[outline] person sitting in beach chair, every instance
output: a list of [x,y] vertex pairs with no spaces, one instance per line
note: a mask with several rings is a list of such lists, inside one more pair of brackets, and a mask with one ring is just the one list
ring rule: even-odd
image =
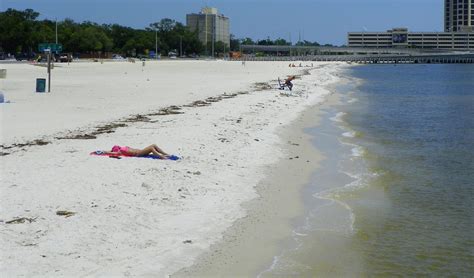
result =
[[284,83],[282,83],[279,77],[278,79],[279,85],[279,89],[282,90],[283,90],[287,87],[291,92],[293,85],[291,81],[295,79],[297,77],[293,76],[291,76],[287,78]]
[[162,159],[170,159],[171,156],[164,151],[155,144],[154,144],[142,149],[129,148],[131,147],[125,146],[120,146],[116,145],[112,147],[111,151],[100,151],[102,155],[103,154],[111,156],[138,156],[136,157],[144,156],[153,155],[158,157]]
[[284,83],[284,86],[288,87],[291,92],[293,85],[294,84],[290,81],[292,81],[297,77],[293,76],[291,76],[287,78]]

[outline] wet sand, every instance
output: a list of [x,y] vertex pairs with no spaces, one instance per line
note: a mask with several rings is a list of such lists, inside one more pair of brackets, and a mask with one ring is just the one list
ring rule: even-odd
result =
[[319,150],[311,144],[312,136],[304,132],[306,128],[318,126],[321,114],[320,105],[335,105],[338,101],[336,96],[330,95],[324,103],[307,109],[290,125],[277,131],[282,140],[285,157],[278,162],[265,170],[266,177],[257,187],[259,197],[249,202],[244,205],[247,216],[239,220],[225,233],[221,242],[212,246],[210,250],[198,258],[197,262],[191,267],[183,269],[172,277],[184,277],[189,276],[212,277],[239,276],[248,277],[265,276],[264,271],[272,266],[274,259],[290,242],[294,227],[294,220],[303,214],[303,189],[310,180],[312,174],[324,158]]

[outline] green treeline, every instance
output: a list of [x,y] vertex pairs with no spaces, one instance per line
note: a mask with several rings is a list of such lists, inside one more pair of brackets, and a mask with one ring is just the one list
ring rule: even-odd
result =
[[[165,54],[172,50],[180,49],[181,41],[183,53],[201,53],[204,49],[196,34],[180,23],[170,19],[163,19],[159,22],[151,23],[147,29],[135,29],[115,24],[100,24],[89,22],[77,23],[70,19],[57,22],[58,34],[58,42],[63,45],[63,52],[84,53],[113,52],[133,56],[144,54],[149,50],[155,50],[157,42],[160,53]],[[43,20],[38,20],[39,13],[29,9],[22,11],[10,9],[0,13],[0,48],[6,53],[24,53],[37,52],[39,43],[54,43],[56,39],[56,22],[47,19]]]
[[[38,20],[39,13],[31,9],[21,10],[9,9],[0,13],[0,52],[15,54],[37,52],[39,43],[56,43],[56,23],[58,29],[57,35],[58,43],[63,44],[63,52],[80,53],[103,53],[108,52],[118,53],[128,56],[137,56],[146,54],[151,50],[155,50],[157,44],[159,52],[164,55],[171,51],[179,51],[181,46],[184,55],[199,54],[210,54],[211,45],[205,47],[199,40],[197,34],[181,23],[171,19],[166,18],[151,24],[146,29],[136,29],[116,24],[99,24],[87,21],[78,23],[70,19],[56,22],[48,19]],[[255,41],[249,38],[237,39],[231,34],[230,49],[222,42],[215,42],[214,51],[218,54],[231,50],[238,51],[241,44],[276,45],[291,45],[291,43],[280,38],[273,41],[269,38]],[[315,42],[302,41],[295,45],[320,45]]]

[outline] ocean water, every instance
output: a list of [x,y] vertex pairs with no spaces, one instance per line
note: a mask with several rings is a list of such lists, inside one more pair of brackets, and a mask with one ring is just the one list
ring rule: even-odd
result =
[[325,113],[319,126],[306,131],[314,136],[313,144],[325,155],[325,160],[315,172],[311,183],[304,189],[305,214],[294,221],[294,234],[282,247],[281,253],[276,255],[272,264],[260,276],[343,277],[439,276],[468,277],[474,276],[474,65],[372,65],[353,67],[346,72],[347,80],[335,89],[340,104],[322,107]]

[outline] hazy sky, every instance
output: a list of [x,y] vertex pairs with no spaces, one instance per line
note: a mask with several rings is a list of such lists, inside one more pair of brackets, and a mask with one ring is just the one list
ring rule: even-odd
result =
[[199,12],[202,7],[207,5],[218,8],[219,12],[230,18],[230,31],[238,38],[249,37],[253,39],[265,39],[268,35],[272,40],[280,37],[288,40],[291,33],[291,41],[296,42],[300,36],[307,40],[340,45],[346,43],[347,31],[383,31],[396,27],[406,27],[413,31],[443,31],[443,0],[283,0],[144,0],[0,0],[0,12],[9,8],[22,9],[30,8],[40,13],[42,18],[62,20],[67,17],[77,22],[90,21],[101,23],[115,23],[136,28],[143,28],[163,18],[170,18],[186,24],[186,13]]

